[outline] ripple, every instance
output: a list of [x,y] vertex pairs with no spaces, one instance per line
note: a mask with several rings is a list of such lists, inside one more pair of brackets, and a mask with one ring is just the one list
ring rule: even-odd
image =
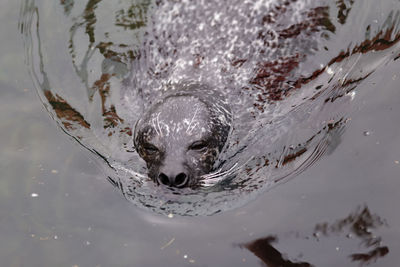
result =
[[[380,67],[400,58],[399,10],[381,10],[377,15],[373,1],[354,1],[344,4],[327,1],[293,1],[287,4],[272,0],[263,0],[252,3],[240,1],[199,1],[195,3],[187,1],[121,1],[116,5],[101,1],[86,6],[70,5],[65,0],[55,6],[49,1],[25,0],[21,6],[19,28],[23,37],[28,68],[42,103],[62,130],[74,140],[93,153],[109,181],[118,188],[127,199],[140,207],[167,215],[174,214],[189,216],[211,215],[244,205],[262,193],[297,176],[309,168],[340,145],[343,132],[350,121],[348,114],[357,95],[358,85],[366,80]],[[135,151],[132,135],[136,121],[141,117],[146,107],[161,98],[172,83],[188,80],[212,85],[230,103],[234,119],[229,140],[212,173],[202,176],[200,187],[190,189],[174,189],[158,186],[147,177],[146,165]],[[48,8],[55,8],[49,15]]]

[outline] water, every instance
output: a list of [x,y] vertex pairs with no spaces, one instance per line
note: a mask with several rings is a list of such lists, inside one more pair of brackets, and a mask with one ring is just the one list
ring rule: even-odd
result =
[[[358,266],[360,262],[370,262],[376,266],[395,266],[397,262],[399,218],[394,205],[398,200],[397,188],[400,156],[398,152],[399,127],[397,123],[398,105],[398,61],[393,61],[390,50],[370,53],[346,62],[344,74],[354,74],[361,69],[375,70],[358,85],[340,105],[324,105],[324,112],[315,112],[316,105],[305,105],[314,116],[307,123],[299,124],[304,117],[288,117],[287,124],[304,131],[299,135],[291,135],[281,142],[294,144],[309,135],[308,126],[315,135],[315,123],[325,120],[331,109],[340,109],[339,116],[332,116],[335,121],[345,117],[345,129],[334,135],[317,135],[319,141],[309,147],[314,148],[329,136],[329,145],[319,160],[313,165],[305,160],[305,168],[292,168],[269,176],[277,180],[289,173],[292,179],[283,179],[279,186],[262,188],[249,195],[239,195],[236,206],[245,205],[213,216],[195,217],[165,216],[141,209],[122,198],[106,179],[106,174],[98,170],[99,159],[60,131],[41,106],[24,64],[24,49],[21,35],[17,26],[21,2],[3,4],[3,45],[1,88],[2,113],[1,126],[1,171],[1,244],[0,255],[5,266],[241,266],[259,266],[260,259],[272,266],[292,262],[307,262],[315,266]],[[41,20],[41,41],[46,73],[52,83],[51,92],[58,94],[96,123],[101,107],[101,99],[94,93],[91,106],[87,101],[93,91],[84,92],[86,80],[90,86],[101,71],[101,55],[94,54],[87,62],[90,67],[82,66],[89,40],[81,27],[75,37],[76,63],[71,65],[70,28],[75,22],[68,19],[81,13],[86,3],[75,3],[70,12],[60,3],[42,2],[23,2],[22,7],[29,4],[37,5]],[[382,27],[395,3],[389,1],[372,11],[368,4],[353,7],[354,17],[350,16],[345,27],[334,33],[342,38],[328,38],[329,54],[319,53],[317,64],[328,61],[343,48],[343,40],[354,40],[353,48],[365,38],[365,30],[356,36],[353,22],[362,18],[371,24],[371,35]],[[100,2],[97,6],[96,31],[110,32],[110,39],[134,45],[132,35],[126,36],[124,31],[113,30],[114,21],[107,21],[109,9]],[[111,82],[111,88],[117,88],[122,75]],[[103,155],[122,155],[104,148]],[[256,240],[261,250],[257,251],[252,243]],[[283,259],[273,259],[271,255],[283,255]],[[315,83],[326,80],[322,74]],[[325,71],[328,76],[336,65]],[[119,72],[123,74],[123,66],[118,64]],[[227,209],[232,208],[232,203],[226,202]],[[73,68],[76,64],[80,67],[80,72]],[[310,72],[305,67],[300,74]],[[65,8],[70,15],[65,17]],[[99,19],[102,13],[104,20]]]

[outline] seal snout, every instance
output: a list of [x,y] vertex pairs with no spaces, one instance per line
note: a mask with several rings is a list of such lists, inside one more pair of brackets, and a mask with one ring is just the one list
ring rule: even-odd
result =
[[171,172],[167,175],[166,173],[162,172],[161,172],[158,177],[157,180],[159,184],[167,185],[168,186],[180,188],[185,187],[188,185],[189,177],[186,172],[179,172],[178,174],[174,174],[177,172]]

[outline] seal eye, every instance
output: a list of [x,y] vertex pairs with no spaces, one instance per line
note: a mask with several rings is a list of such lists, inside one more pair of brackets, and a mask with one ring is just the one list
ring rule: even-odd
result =
[[201,151],[205,151],[203,150],[207,149],[208,145],[205,141],[197,141],[193,143],[192,142],[192,146],[191,144],[189,148],[190,150]]
[[145,150],[146,154],[147,154],[151,155],[156,153],[160,150],[155,146],[151,144],[147,143],[143,145],[143,149]]

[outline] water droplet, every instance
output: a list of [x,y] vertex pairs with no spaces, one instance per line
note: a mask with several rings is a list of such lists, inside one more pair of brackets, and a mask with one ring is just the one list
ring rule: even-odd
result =
[[345,236],[350,239],[353,238],[353,235],[350,233]]

